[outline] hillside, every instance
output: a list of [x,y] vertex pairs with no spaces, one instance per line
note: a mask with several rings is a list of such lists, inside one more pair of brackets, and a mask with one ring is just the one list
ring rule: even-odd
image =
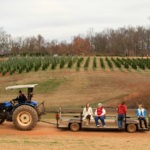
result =
[[64,69],[57,69],[53,71],[50,70],[17,74],[1,76],[0,79],[0,101],[8,101],[17,96],[17,91],[6,91],[4,88],[11,85],[20,84],[36,83],[40,84],[35,88],[34,99],[40,102],[45,100],[47,108],[62,106],[67,106],[71,107],[78,106],[78,107],[84,105],[88,102],[92,104],[93,106],[100,102],[104,103],[105,106],[111,106],[115,107],[119,102],[123,100],[127,101],[127,105],[131,107],[137,107],[138,102],[142,102],[146,107],[150,107],[150,73],[148,70],[144,71],[131,71],[109,70],[104,70],[100,69],[83,71],[85,70],[80,68],[80,71]]

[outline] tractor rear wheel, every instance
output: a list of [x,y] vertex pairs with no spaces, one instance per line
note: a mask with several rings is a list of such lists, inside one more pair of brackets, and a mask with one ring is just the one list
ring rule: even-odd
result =
[[26,105],[21,105],[23,106],[18,106],[20,107],[16,108],[13,114],[13,122],[16,128],[20,130],[30,130],[35,127],[38,120],[38,116],[37,112],[33,107]]
[[1,124],[5,121],[5,117],[1,114],[0,115],[0,124]]

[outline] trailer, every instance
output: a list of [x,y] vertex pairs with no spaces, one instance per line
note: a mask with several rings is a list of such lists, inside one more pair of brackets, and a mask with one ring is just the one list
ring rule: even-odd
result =
[[[134,109],[128,109],[128,113],[127,113],[123,122],[123,128],[120,129],[118,126],[118,122],[117,120],[118,116],[116,110],[116,108],[105,108],[107,113],[105,117],[105,121],[106,125],[104,128],[101,124],[100,127],[97,127],[95,123],[95,120],[91,120],[89,125],[86,124],[86,120],[83,120],[82,109],[77,109],[63,108],[59,107],[58,111],[56,114],[57,128],[62,129],[67,128],[65,129],[70,129],[70,130],[75,132],[76,131],[88,129],[89,130],[99,130],[104,131],[113,130],[126,131],[132,133],[136,132],[137,131],[149,131],[150,123],[149,115],[147,118],[146,118],[148,126],[148,128],[144,128],[140,128],[139,121],[136,115],[135,114],[136,110]],[[94,108],[93,111],[94,113],[94,110],[97,108]],[[142,126],[144,127],[144,125]]]

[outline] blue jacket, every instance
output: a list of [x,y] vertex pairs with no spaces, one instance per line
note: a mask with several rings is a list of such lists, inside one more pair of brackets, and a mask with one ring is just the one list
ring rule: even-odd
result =
[[[142,108],[141,110],[139,109],[136,110],[136,114],[139,118],[141,115],[142,117],[146,117],[146,109]],[[142,110],[142,111],[141,111]]]

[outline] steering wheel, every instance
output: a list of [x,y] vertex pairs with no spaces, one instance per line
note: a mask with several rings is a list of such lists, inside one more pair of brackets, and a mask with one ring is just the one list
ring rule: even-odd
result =
[[15,104],[16,103],[14,99],[13,98],[10,102],[12,105],[13,107]]

